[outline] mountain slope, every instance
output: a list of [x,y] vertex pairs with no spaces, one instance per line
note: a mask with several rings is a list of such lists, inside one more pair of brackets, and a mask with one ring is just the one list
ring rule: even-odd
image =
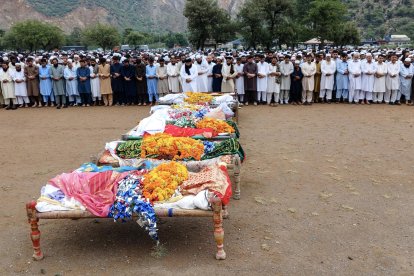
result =
[[[65,32],[69,32],[76,26],[82,28],[92,23],[97,22],[109,23],[120,28],[132,28],[137,30],[156,33],[169,31],[176,32],[182,32],[186,30],[186,19],[182,14],[186,0],[62,0],[1,0],[0,5],[0,27],[7,29],[15,22],[27,19],[38,19],[59,25]],[[349,20],[355,21],[360,28],[363,38],[372,38],[377,39],[390,34],[408,34],[414,41],[414,0],[368,0],[364,1],[354,0],[341,0],[347,5],[349,12]],[[230,12],[234,16],[246,0],[218,0],[219,5]]]

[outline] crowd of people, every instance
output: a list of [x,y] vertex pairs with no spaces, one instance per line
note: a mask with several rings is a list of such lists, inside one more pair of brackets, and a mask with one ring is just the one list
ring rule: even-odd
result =
[[414,95],[412,81],[414,73],[414,52],[397,48],[393,50],[366,50],[344,51],[333,49],[320,52],[310,51],[247,52],[243,51],[223,52],[218,51],[198,52],[185,51],[143,52],[102,53],[94,52],[55,52],[38,55],[11,53],[3,54],[0,60],[2,67],[0,71],[0,104],[7,110],[28,107],[56,106],[57,109],[73,106],[152,105],[157,103],[161,97],[170,93],[193,92],[212,92],[237,93],[241,105],[264,104],[275,106],[280,104],[307,105],[314,103],[345,102],[359,104],[383,103],[400,105],[402,101],[412,106]]

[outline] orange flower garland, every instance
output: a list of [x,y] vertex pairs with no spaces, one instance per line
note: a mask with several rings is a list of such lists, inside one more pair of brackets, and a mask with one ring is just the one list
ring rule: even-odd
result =
[[186,94],[187,98],[184,99],[186,103],[195,104],[200,104],[211,103],[214,97],[206,93],[194,92],[188,92],[184,94]]
[[204,128],[210,128],[214,129],[217,133],[233,133],[235,132],[234,128],[227,123],[225,121],[211,118],[205,118],[196,123],[196,127],[199,129]]
[[168,134],[162,133],[157,133],[157,134],[145,137],[143,140],[141,147],[141,158],[148,158],[155,156],[160,159],[179,160],[191,159],[200,160],[204,152],[204,146],[201,141],[186,137],[174,137]]
[[188,171],[186,167],[176,162],[169,162],[160,165],[145,175],[142,183],[143,189],[143,196],[148,199],[152,202],[157,201],[162,201],[170,199],[179,185],[181,185],[184,181],[188,179]]

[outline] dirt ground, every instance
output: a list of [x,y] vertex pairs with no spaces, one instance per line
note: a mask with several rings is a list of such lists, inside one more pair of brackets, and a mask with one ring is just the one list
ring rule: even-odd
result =
[[15,111],[0,111],[0,147],[2,155],[0,178],[1,219],[0,224],[0,275],[28,274],[33,275],[136,275],[140,274],[165,275],[219,275],[390,275],[414,275],[414,187],[412,174],[414,166],[414,108],[405,106],[313,105],[315,106],[244,107],[240,113],[241,140],[248,157],[242,168],[242,200],[232,200],[229,208],[230,218],[224,221],[226,261],[214,260],[215,245],[212,230],[212,221],[208,218],[173,218],[161,220],[159,237],[167,250],[167,256],[157,259],[150,255],[153,243],[136,223],[117,224],[108,219],[90,220],[40,220],[41,244],[46,258],[38,263],[32,260],[32,250],[24,203],[39,196],[41,186],[57,174],[74,169],[101,150],[106,142],[117,138],[148,114],[149,108],[119,107],[70,108],[66,110],[46,109],[22,109]]

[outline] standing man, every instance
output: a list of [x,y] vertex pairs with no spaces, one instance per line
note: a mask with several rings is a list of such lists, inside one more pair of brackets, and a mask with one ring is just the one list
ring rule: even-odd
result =
[[52,65],[50,68],[50,74],[52,81],[53,92],[54,94],[57,106],[57,109],[66,108],[67,108],[66,101],[66,96],[64,86],[64,82],[63,78],[64,74],[64,70],[63,66],[58,64],[58,60],[56,57],[52,59]]
[[108,64],[107,63],[105,58],[100,58],[100,63],[98,67],[98,74],[100,81],[100,92],[103,98],[104,104],[104,105],[108,106],[112,106],[113,102],[112,91],[111,82],[110,75],[111,77],[110,69],[110,65]]
[[361,62],[359,58],[360,57],[359,53],[355,52],[354,52],[352,56],[352,60],[348,62],[349,80],[350,85],[349,86],[349,102],[358,104],[359,103],[362,84],[361,85],[362,78],[361,74],[362,76]]
[[237,71],[237,75],[235,81],[235,86],[236,92],[238,96],[238,100],[239,100],[241,106],[243,105],[244,101],[244,96],[245,92],[244,85],[244,73],[243,71],[244,65],[241,61],[241,59],[239,56],[236,61],[235,70]]
[[94,58],[91,59],[89,70],[90,68],[90,74],[91,90],[93,105],[97,106],[102,104],[101,103],[100,83],[99,78],[99,68]]
[[[321,54],[316,54],[315,59],[316,72],[314,77],[314,81],[315,83],[313,99],[314,103],[317,103],[320,96],[321,88],[321,73],[322,75],[321,68],[321,62],[323,62],[323,55]],[[330,54],[327,54],[327,56],[329,55],[330,57]]]
[[39,70],[37,66],[33,65],[33,59],[34,58],[30,57],[27,60],[27,66],[24,67],[24,73],[26,78],[27,88],[27,92],[33,104],[32,107],[42,107],[40,95],[39,97],[39,79],[38,81],[39,74]]
[[179,93],[180,91],[179,77],[180,73],[178,65],[176,63],[176,59],[175,57],[171,57],[170,63],[167,66],[168,86],[170,94],[171,93]]
[[192,62],[191,58],[187,58],[184,62],[184,63],[181,68],[180,75],[182,82],[182,87],[183,91],[188,92],[197,92],[197,83],[196,78],[198,77],[198,73],[197,68]]
[[152,106],[154,102],[158,102],[157,85],[157,80],[156,67],[154,64],[154,58],[150,56],[149,63],[146,67],[146,77],[147,81],[148,93],[150,104]]
[[14,86],[12,76],[12,72],[9,68],[8,62],[3,60],[2,69],[0,72],[0,83],[4,98],[6,106],[6,110],[13,110],[17,109],[16,105],[16,98],[14,90]]
[[381,54],[378,58],[378,61],[376,65],[376,69],[374,81],[373,94],[373,102],[377,104],[378,104],[382,103],[384,98],[384,94],[386,91],[386,82],[387,68],[387,64],[383,61],[385,60],[385,56]]
[[159,97],[162,97],[168,94],[169,92],[168,81],[167,66],[165,66],[165,62],[163,58],[162,58],[160,59],[159,60],[159,65],[157,66],[156,73],[158,80],[158,88],[157,90]]
[[119,62],[119,57],[117,56],[113,56],[112,61],[113,61],[111,66],[110,67],[111,80],[111,84],[113,95],[113,100],[116,105],[121,105],[119,104],[125,105],[125,97],[123,93],[123,83],[121,75],[121,69],[122,65]]
[[130,105],[135,104],[136,100],[136,96],[135,75],[136,77],[135,67],[130,65],[128,57],[123,61],[123,65],[120,72],[123,80],[123,93],[125,97],[125,101],[127,105]]
[[247,63],[244,66],[243,71],[245,78],[244,77],[244,82],[245,92],[247,99],[245,104],[248,105],[250,101],[250,103],[254,103],[256,102],[257,90],[257,77],[258,69],[257,64],[253,62],[253,56],[249,55],[247,59]]
[[281,80],[281,90],[280,103],[283,104],[288,104],[289,98],[289,94],[291,86],[291,75],[294,71],[294,67],[291,61],[290,62],[290,58],[289,54],[284,56],[284,61],[280,64]]
[[88,107],[90,106],[91,98],[91,91],[90,74],[90,70],[86,63],[85,59],[81,59],[80,62],[80,67],[77,68],[78,89],[79,94],[81,98],[82,105],[83,107],[87,106]]
[[213,82],[213,76],[212,72],[213,68],[216,64],[213,61],[213,57],[210,55],[208,55],[207,58],[208,70],[207,74],[208,82],[208,92],[212,92],[213,90],[212,84]]
[[303,87],[302,96],[302,102],[306,105],[310,105],[312,104],[312,100],[313,92],[315,85],[314,80],[314,76],[316,73],[316,68],[315,63],[312,62],[312,58],[311,54],[307,54],[306,57],[306,62],[302,64],[301,68],[303,75],[302,83]]
[[335,62],[331,59],[331,55],[327,53],[326,58],[326,60],[321,61],[321,75],[322,73],[320,88],[320,92],[319,96],[320,98],[320,102],[323,103],[326,96],[326,102],[331,103],[332,97],[332,92],[334,85],[336,66]]
[[303,88],[302,85],[303,74],[300,66],[300,62],[299,60],[295,60],[294,70],[291,76],[292,81],[291,82],[291,103],[294,105],[302,105],[301,96]]
[[395,104],[400,105],[400,104],[399,100],[401,95],[399,90],[400,88],[400,82],[399,78],[400,70],[400,65],[396,53],[392,53],[391,56],[391,60],[388,64],[387,67],[387,71],[386,86],[387,90],[384,97],[385,102],[390,104],[391,105]]
[[52,89],[52,81],[50,71],[50,66],[47,65],[47,60],[44,58],[41,59],[41,64],[39,68],[40,88],[40,93],[43,97],[43,100],[45,104],[45,106],[48,106],[50,101],[51,106],[54,106],[54,100],[55,102],[54,95]]
[[12,73],[12,78],[14,82],[14,93],[15,95],[20,108],[25,107],[29,107],[28,105],[30,102],[27,94],[26,79],[24,72],[22,69],[22,65],[20,63],[16,63],[15,65],[15,69]]
[[196,55],[196,60],[195,64],[197,67],[198,72],[197,85],[198,92],[208,92],[208,74],[209,68],[208,64],[204,58],[200,55]]
[[257,95],[256,100],[257,98],[257,104],[255,101],[254,105],[256,105],[262,103],[266,103],[267,86],[269,70],[269,64],[265,61],[265,57],[264,55],[260,55],[259,57],[260,59],[259,63],[257,65],[258,70],[257,77]]
[[70,105],[76,106],[81,104],[81,100],[79,95],[77,81],[77,73],[75,68],[71,59],[68,59],[68,63],[66,68],[64,70],[64,77],[66,81],[66,92],[69,98]]
[[411,90],[412,80],[414,73],[414,68],[411,62],[411,58],[405,58],[403,63],[401,64],[400,73],[400,86],[401,94],[404,95],[407,106],[411,100]]
[[347,58],[348,58],[346,53],[342,53],[341,57],[341,61],[336,64],[337,68],[336,79],[336,103],[340,102],[342,96],[342,101],[345,102],[348,98],[349,76],[348,65]]
[[141,57],[137,57],[135,71],[137,83],[137,92],[138,104],[139,106],[143,105],[146,106],[148,101],[147,83],[146,76],[146,66],[144,62],[143,64]]
[[233,60],[232,56],[227,56],[226,59],[226,63],[223,65],[222,70],[222,74],[221,72],[223,79],[222,81],[221,92],[226,93],[234,93],[235,89],[235,85],[234,81],[236,77],[238,74],[234,67]]
[[364,104],[365,99],[365,103],[369,105],[372,100],[372,94],[374,86],[376,68],[376,64],[373,62],[373,58],[371,53],[367,53],[366,56],[366,60],[362,62],[361,67],[363,75],[362,76],[362,82],[361,89],[362,87],[361,93],[359,99],[361,104]]
[[[279,102],[280,86],[280,78],[281,74],[280,71],[280,67],[278,63],[277,57],[276,55],[271,58],[271,62],[269,65],[268,81],[267,88],[267,104],[270,106],[277,106]],[[272,95],[274,99],[274,103],[271,103],[272,97]]]
[[[223,78],[222,73],[222,57],[218,57],[217,59],[217,63],[213,68],[213,72],[212,70],[213,76],[213,92],[221,92],[221,87]],[[198,71],[198,68],[197,69]]]

